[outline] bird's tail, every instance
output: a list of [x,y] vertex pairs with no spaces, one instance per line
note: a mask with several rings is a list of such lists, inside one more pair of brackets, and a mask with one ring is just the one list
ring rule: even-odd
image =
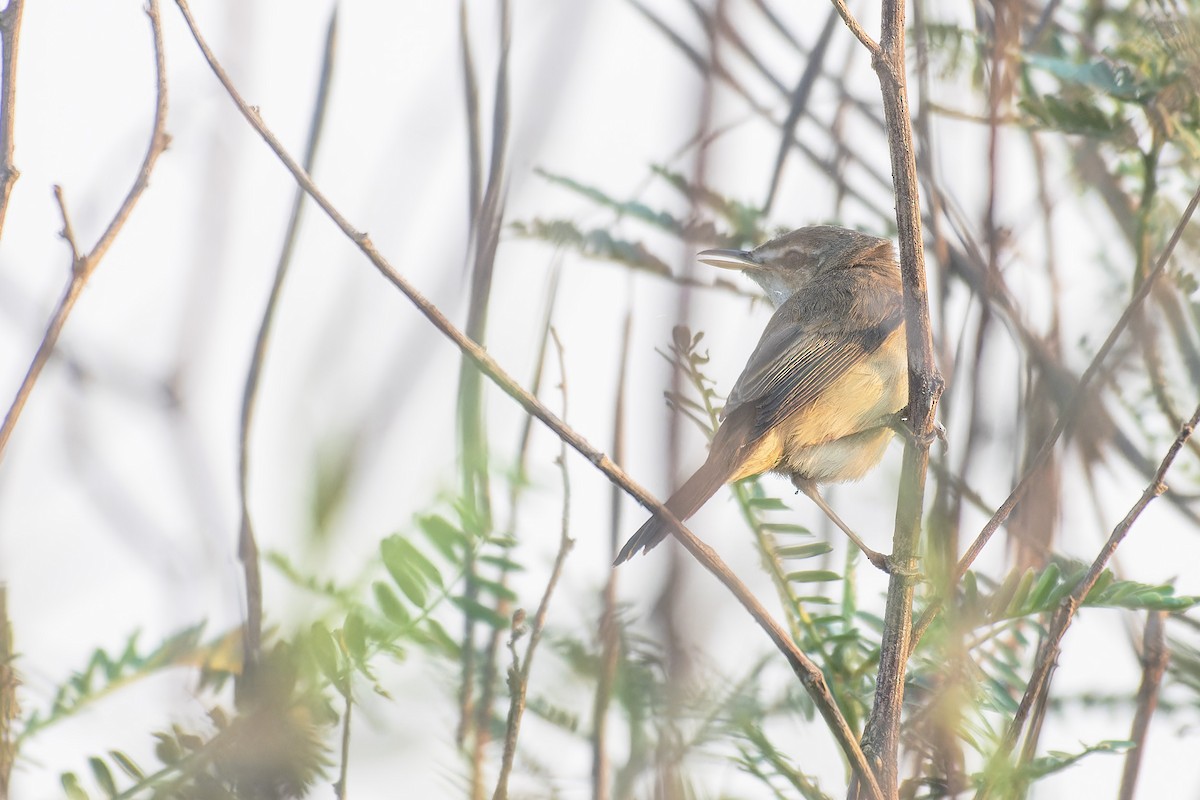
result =
[[[710,457],[703,466],[684,483],[664,504],[678,520],[687,520],[710,498],[721,488],[730,476],[730,470],[724,460]],[[669,525],[657,516],[651,516],[624,545],[614,561],[614,567],[632,558],[638,551],[647,552],[669,536]]]

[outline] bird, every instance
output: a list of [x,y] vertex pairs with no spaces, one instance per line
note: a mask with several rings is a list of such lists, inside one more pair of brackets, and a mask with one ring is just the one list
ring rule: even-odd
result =
[[[817,225],[790,231],[749,251],[718,249],[700,251],[696,259],[713,267],[740,270],[763,289],[775,310],[729,395],[705,462],[667,501],[665,505],[680,521],[689,518],[724,485],[767,472],[785,475],[846,533],[876,567],[892,572],[886,556],[869,548],[823,499],[817,485],[858,480],[881,460],[908,400],[908,372],[901,273],[891,241],[834,225]],[[652,549],[669,535],[669,524],[652,515],[620,549],[613,566]]]

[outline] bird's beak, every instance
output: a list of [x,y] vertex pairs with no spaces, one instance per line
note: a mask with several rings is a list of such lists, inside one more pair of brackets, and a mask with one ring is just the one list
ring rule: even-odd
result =
[[711,249],[697,253],[697,259],[702,262],[720,268],[742,270],[755,270],[761,268],[762,264],[755,258],[751,252],[731,249]]

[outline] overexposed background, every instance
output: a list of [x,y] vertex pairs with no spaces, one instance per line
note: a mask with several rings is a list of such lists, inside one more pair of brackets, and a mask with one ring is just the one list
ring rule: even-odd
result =
[[[199,621],[212,636],[241,622],[244,602],[236,552],[238,415],[251,348],[273,275],[294,191],[292,179],[240,116],[204,62],[173,3],[163,2],[171,141],[142,200],[81,298],[0,464],[0,577],[7,585],[25,709],[40,709],[97,648],[118,652],[134,630],[149,644]],[[303,557],[323,574],[349,580],[371,558],[383,536],[403,529],[458,485],[454,432],[459,356],[310,203],[268,352],[252,439],[251,505],[261,548]],[[140,2],[30,2],[21,29],[15,163],[20,170],[0,243],[0,388],[15,393],[70,270],[52,185],[61,185],[80,243],[90,248],[128,189],[146,146],[154,105],[150,30]],[[346,1],[338,4],[338,46],[329,114],[314,177],[328,196],[406,277],[460,325],[465,318],[468,250],[467,148],[456,3]],[[538,168],[686,216],[683,200],[650,175],[653,163],[690,173],[703,90],[701,77],[630,2],[515,0],[513,9],[507,221],[560,218],[607,226],[612,216],[533,173]],[[561,260],[562,284],[553,320],[565,349],[570,423],[599,448],[610,449],[619,339],[627,310],[633,314],[626,471],[663,497],[680,475],[668,474],[665,348],[680,314],[676,284],[505,232],[500,240],[487,349],[519,381],[533,373],[548,274]],[[198,2],[198,23],[242,93],[297,158],[303,149],[332,2]],[[380,677],[395,699],[358,718],[350,784],[358,796],[459,796],[463,765],[453,749],[454,677],[416,658]],[[14,773],[13,798],[58,797],[60,771],[86,772],[86,757],[111,748],[151,753],[150,730],[204,718],[192,675],[182,670],[101,698],[88,711],[28,741]],[[1131,256],[1095,199],[1077,199],[1062,150],[1051,152],[1057,225],[1075,233],[1079,246],[1058,254],[1066,361],[1080,372],[1124,307],[1097,269],[1128,273]],[[582,459],[571,456],[573,553],[549,624],[563,629],[594,626],[609,561],[608,483]],[[705,179],[726,196],[760,204],[774,164],[779,133],[730,91],[716,92]],[[1030,327],[1040,331],[1049,313],[1030,167],[1020,136],[1006,134],[996,216],[1020,243],[1005,271]],[[1141,673],[1119,613],[1084,612],[1069,633],[1054,691],[1132,694]],[[700,669],[742,671],[771,648],[712,578],[687,565],[685,595]],[[1164,501],[1147,511],[1119,556],[1123,575],[1149,583],[1175,581],[1179,594],[1200,594],[1200,539]],[[529,465],[535,487],[519,533],[529,571],[516,582],[524,605],[535,606],[558,543],[558,440],[536,425]],[[770,312],[727,291],[693,291],[687,324],[705,331],[718,391],[728,392]],[[1099,501],[1068,481],[1059,550],[1088,561],[1147,481],[1116,460],[1098,471]],[[830,177],[793,153],[768,222],[783,229],[830,220],[887,233],[877,212],[853,199],[835,207]],[[987,195],[986,128],[939,117],[935,160],[968,223],[978,225]],[[1143,797],[1197,795],[1195,714],[1157,718],[1143,772]],[[797,135],[831,156],[844,146],[888,176],[884,135],[851,112],[840,128],[832,125],[838,98],[829,79],[818,83]],[[1006,496],[1017,455],[1018,388],[1005,377],[989,398],[997,423],[983,434],[972,482],[993,505]],[[831,501],[879,549],[890,539],[900,452],[898,444],[866,481],[829,491]],[[693,525],[774,608],[774,594],[724,492],[696,517]],[[1128,736],[1127,711],[1098,709],[1053,717],[1041,744],[1047,750]],[[1037,788],[1036,797],[1109,793],[1121,774],[1119,756],[1096,756]],[[467,2],[487,136],[496,56],[496,4]],[[320,536],[312,534],[315,476],[357,442],[345,500]],[[730,0],[727,13],[745,20],[762,58],[791,86],[803,68],[745,0]],[[666,547],[622,568],[621,591],[636,615],[647,615],[665,574]],[[841,85],[868,104],[879,99],[867,56],[847,31],[838,30],[828,63],[848,65]],[[504,466],[512,460],[524,414],[507,397],[489,388],[492,459]],[[304,621],[314,600],[265,567],[267,622],[284,627]],[[822,3],[778,3],[775,10],[802,42],[814,42],[829,9]],[[704,32],[685,2],[654,0],[646,5],[705,52]],[[823,753],[825,787],[842,780],[836,754],[822,725],[797,730],[796,747]],[[582,798],[589,790],[587,752],[563,748],[561,795]],[[978,309],[958,285],[950,288],[955,319],[935,320],[950,346]],[[708,793],[758,791],[725,762],[712,762]],[[647,236],[677,274],[690,268],[694,248]],[[680,473],[703,460],[703,437],[684,425]],[[969,101],[968,87],[945,79],[932,99],[953,107]],[[1157,462],[1174,432],[1151,419],[1147,459]],[[842,547],[807,501],[789,501],[804,521]],[[860,569],[861,593],[882,607],[883,577]],[[533,721],[522,735],[553,747],[555,731]],[[551,368],[540,396],[557,410],[559,375]],[[994,352],[999,375],[1019,374],[1015,353]],[[1007,553],[998,539],[980,564],[1002,570]],[[625,500],[625,527],[632,533],[644,512]],[[967,437],[948,418],[952,459]],[[1177,465],[1180,484],[1196,478],[1195,458]],[[778,123],[788,106],[776,95],[767,110]],[[869,31],[879,27],[865,3],[856,4]],[[789,498],[789,485],[769,478],[770,490]],[[749,76],[744,60],[729,56],[732,70]],[[943,3],[942,21],[965,12]],[[890,212],[887,190],[874,199]]]

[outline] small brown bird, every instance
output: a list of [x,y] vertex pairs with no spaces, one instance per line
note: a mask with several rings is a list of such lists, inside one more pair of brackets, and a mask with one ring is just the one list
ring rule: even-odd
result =
[[[871,549],[836,515],[819,494],[816,484],[857,480],[879,462],[894,431],[896,416],[907,404],[908,378],[900,270],[889,240],[834,226],[814,226],[790,232],[749,251],[707,250],[697,254],[700,261],[718,267],[741,270],[762,287],[776,309],[729,397],[705,463],[665,504],[682,521],[693,515],[722,485],[769,471],[786,475],[828,515],[880,569],[889,570],[885,556]],[[639,550],[648,551],[669,535],[668,525],[653,516],[624,544],[613,565],[629,560]]]

